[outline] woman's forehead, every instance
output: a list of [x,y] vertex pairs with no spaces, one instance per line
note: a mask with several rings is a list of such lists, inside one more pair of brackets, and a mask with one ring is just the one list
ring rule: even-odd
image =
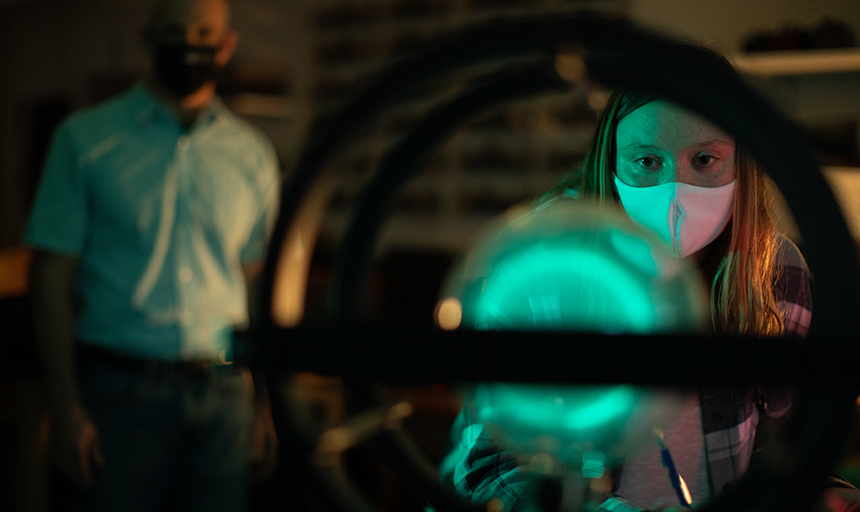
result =
[[624,117],[617,125],[616,137],[619,150],[631,146],[654,146],[660,149],[682,149],[698,145],[717,144],[734,144],[734,139],[724,131],[703,117],[677,104],[664,100],[657,100],[648,103]]

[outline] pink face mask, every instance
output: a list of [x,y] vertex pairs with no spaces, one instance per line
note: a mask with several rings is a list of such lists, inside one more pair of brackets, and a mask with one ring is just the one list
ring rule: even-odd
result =
[[686,257],[705,247],[718,237],[726,226],[731,216],[733,195],[736,181],[723,186],[711,188],[673,182],[649,187],[634,187],[624,183],[615,175],[615,183],[622,205],[630,218],[635,222],[655,232],[670,245],[675,255],[679,257]]

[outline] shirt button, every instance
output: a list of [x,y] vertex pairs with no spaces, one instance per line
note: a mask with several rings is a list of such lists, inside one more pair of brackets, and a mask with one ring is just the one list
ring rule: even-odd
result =
[[192,279],[193,274],[190,268],[186,267],[182,267],[178,272],[178,277],[181,282],[185,283],[189,283]]
[[181,135],[177,141],[177,145],[179,149],[184,151],[188,149],[190,145],[190,137],[186,135]]
[[180,316],[180,321],[184,326],[188,326],[192,324],[193,320],[193,313],[190,311],[183,311]]

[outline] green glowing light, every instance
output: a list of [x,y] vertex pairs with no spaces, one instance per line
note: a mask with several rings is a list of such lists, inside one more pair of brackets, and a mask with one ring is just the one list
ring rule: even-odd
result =
[[583,404],[576,408],[569,410],[565,416],[565,425],[571,429],[584,429],[597,427],[615,419],[622,415],[628,414],[636,404],[636,394],[629,388],[625,386],[619,386],[609,390],[589,404]]
[[650,276],[638,276],[638,270],[627,265],[611,252],[598,252],[588,248],[555,246],[551,242],[526,248],[500,262],[487,281],[487,286],[480,298],[477,307],[479,321],[485,324],[478,327],[493,328],[569,329],[608,332],[651,332],[657,322],[653,298],[650,292]]
[[[458,299],[462,305],[461,327],[483,330],[520,330],[652,334],[664,332],[695,332],[706,327],[709,318],[705,288],[688,261],[674,257],[661,241],[633,226],[625,214],[578,202],[552,203],[488,233],[458,264],[443,289],[444,296]],[[468,400],[473,404],[480,424],[498,434],[504,445],[526,453],[543,453],[563,460],[572,467],[580,465],[584,477],[600,478],[608,468],[652,442],[650,429],[673,418],[683,403],[679,397],[666,397],[654,390],[629,386],[563,386],[484,383],[476,385]],[[572,334],[570,358],[582,357],[575,347],[585,339]]]
[[560,387],[496,384],[488,384],[482,396],[478,397],[476,403],[481,421],[504,425],[516,425],[523,429],[532,429],[536,431],[562,431],[571,432],[601,429],[611,423],[625,420],[637,405],[641,392],[630,386],[596,387]]
[[633,225],[623,212],[605,210],[575,201],[542,207],[511,222],[501,229],[489,231],[457,265],[444,286],[444,296],[460,299],[462,306],[462,327],[479,329],[560,330],[617,333],[651,334],[661,332],[697,331],[707,327],[707,297],[701,281],[688,261],[674,257],[661,240]]

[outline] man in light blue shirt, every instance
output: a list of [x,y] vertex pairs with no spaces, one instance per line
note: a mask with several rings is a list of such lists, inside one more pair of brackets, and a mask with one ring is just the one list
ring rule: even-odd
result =
[[227,110],[214,93],[217,76],[234,52],[238,35],[229,28],[229,7],[224,0],[155,0],[145,37],[153,56],[153,75],[121,96],[70,116],[56,131],[25,237],[37,251],[32,283],[39,345],[43,354],[54,421],[54,435],[59,467],[85,488],[91,485],[94,510],[157,510],[172,495],[181,506],[226,510],[241,509],[254,432],[259,446],[271,447],[264,458],[271,463],[276,444],[266,402],[259,402],[256,415],[251,391],[242,370],[231,366],[231,329],[248,324],[248,283],[259,270],[277,205],[278,173],[276,157],[270,142],[257,130]]
[[257,263],[264,257],[267,231],[275,207],[277,171],[271,147],[262,136],[225,109],[217,99],[208,105],[188,130],[177,124],[169,110],[141,83],[123,96],[72,116],[58,128],[26,236],[29,243],[42,250],[81,258],[78,286],[82,301],[77,321],[77,335],[86,342],[130,355],[160,359],[226,358],[231,327],[247,322],[247,301],[242,266]]

